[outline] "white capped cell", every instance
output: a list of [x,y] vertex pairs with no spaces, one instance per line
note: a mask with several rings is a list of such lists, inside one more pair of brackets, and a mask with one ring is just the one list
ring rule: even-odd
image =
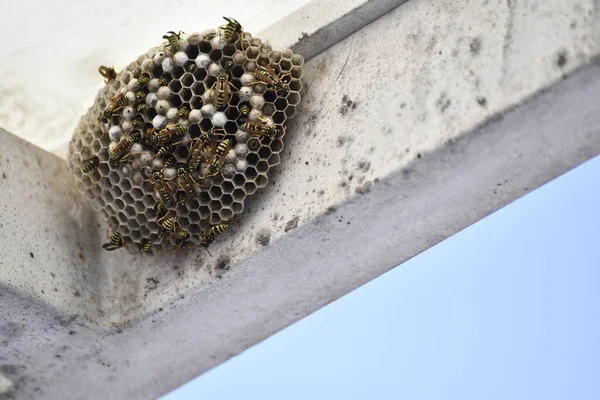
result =
[[216,110],[216,108],[211,104],[205,104],[201,109],[202,115],[205,117],[211,117],[215,114]]
[[153,118],[152,123],[155,130],[160,130],[164,128],[167,124],[168,121],[167,120],[165,116],[161,115],[157,115]]
[[202,40],[202,36],[200,33],[196,32],[194,33],[192,33],[188,38],[188,43],[193,46],[194,46],[198,45],[201,41]]
[[153,60],[151,59],[144,59],[146,60],[142,61],[141,68],[142,71],[147,73],[151,73],[154,69],[155,68],[155,64]]
[[257,81],[253,74],[248,73],[244,73],[240,78],[240,80],[244,86],[246,86],[250,83]]
[[228,119],[227,118],[226,114],[223,112],[216,112],[212,117],[212,122],[214,126],[219,127],[223,127],[226,123]]
[[164,171],[164,175],[165,179],[171,179],[175,178],[176,174],[176,169],[174,168],[165,168]]
[[166,114],[167,119],[171,122],[176,122],[179,118],[179,114],[178,116],[179,110],[176,108],[173,107],[169,109]]
[[262,96],[255,95],[251,97],[250,102],[251,105],[253,109],[260,109],[264,106],[265,102],[263,96]]
[[132,104],[136,101],[136,97],[135,93],[131,91],[127,91],[125,94],[126,98],[127,98],[127,102],[128,104]]
[[171,72],[174,66],[174,62],[172,58],[168,57],[167,57],[162,60],[162,68],[164,72]]
[[156,104],[155,108],[157,113],[160,115],[165,115],[169,109],[170,107],[170,105],[168,101],[166,100],[159,100]]
[[206,54],[200,54],[196,57],[195,62],[198,68],[199,67],[206,68],[211,62],[210,57]]
[[246,145],[242,143],[238,143],[234,148],[234,154],[239,158],[245,158],[247,155],[249,151],[247,146]]
[[133,128],[133,126],[131,122],[129,121],[123,121],[121,124],[122,131],[125,133],[130,133]]
[[[237,159],[235,151],[232,149],[231,148],[225,157],[224,162],[226,164],[233,164],[236,160]],[[244,147],[246,147],[245,145]]]
[[117,142],[119,141],[121,137],[123,132],[121,127],[117,125],[114,125],[110,127],[108,132],[110,140],[113,142]]
[[188,119],[190,123],[199,123],[202,118],[202,114],[201,110],[195,109],[188,114]]
[[122,110],[122,114],[125,119],[129,121],[134,117],[136,113],[134,109],[131,107],[126,107]]
[[148,165],[152,163],[153,159],[153,155],[152,153],[148,151],[144,151],[140,156],[140,162],[145,165]]
[[248,162],[244,159],[238,159],[235,164],[235,168],[237,172],[244,172],[246,169],[248,165]]
[[149,92],[154,93],[158,91],[160,87],[159,79],[157,78],[152,78],[148,83],[147,87],[149,91]]
[[209,75],[215,76],[219,74],[222,69],[220,65],[217,63],[213,62],[211,63],[210,63],[207,69]]
[[250,134],[241,130],[238,130],[235,134],[235,136],[237,143],[243,143],[245,144],[248,140],[250,136]]
[[185,64],[189,59],[186,53],[182,51],[178,51],[180,52],[175,53],[173,57],[174,59],[175,65],[180,66],[184,66]]
[[172,93],[168,86],[164,86],[162,87],[160,87],[157,93],[158,99],[163,100],[168,100]]
[[154,107],[156,104],[158,100],[157,94],[153,93],[149,93],[146,97],[146,104],[150,107]]
[[140,86],[136,79],[131,79],[127,85],[128,90],[135,92],[136,92],[139,90]]
[[210,42],[214,50],[215,49],[220,49],[225,45],[225,41],[221,36],[217,34]]
[[166,58],[166,55],[164,51],[163,51],[156,53],[153,57],[153,61],[155,65],[162,65],[163,60]]
[[251,110],[248,116],[248,119],[256,121],[258,120],[262,120],[264,117],[264,115],[261,110],[260,110],[255,109]]
[[238,95],[240,99],[240,102],[246,102],[250,100],[253,94],[252,88],[247,86],[242,86],[238,92]]

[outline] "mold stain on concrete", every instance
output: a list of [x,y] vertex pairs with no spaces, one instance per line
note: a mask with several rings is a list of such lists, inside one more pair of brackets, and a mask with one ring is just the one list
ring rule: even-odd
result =
[[473,56],[477,56],[480,53],[482,45],[481,39],[478,37],[472,39],[469,46],[470,48],[470,52]]
[[436,102],[436,106],[441,113],[444,113],[448,108],[451,104],[451,101],[448,97],[446,92],[441,92],[440,96]]
[[299,217],[297,216],[296,216],[287,222],[284,228],[284,232],[287,232],[297,227],[299,221]]
[[563,68],[567,63],[568,59],[567,52],[564,50],[563,50],[559,52],[558,53],[556,57],[556,64],[559,68]]
[[355,110],[357,106],[357,102],[353,102],[347,95],[343,95],[342,100],[342,104],[338,111],[344,117],[348,115],[349,111],[354,110]]
[[270,241],[270,234],[269,230],[265,229],[261,230],[263,231],[260,231],[256,238],[256,242],[260,245],[265,246],[269,245]]

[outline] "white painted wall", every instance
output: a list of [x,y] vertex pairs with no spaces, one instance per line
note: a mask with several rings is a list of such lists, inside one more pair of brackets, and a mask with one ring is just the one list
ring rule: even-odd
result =
[[0,40],[3,50],[0,59],[0,126],[50,151],[64,148],[79,118],[92,103],[96,92],[104,83],[97,71],[99,65],[113,65],[119,70],[149,48],[162,42],[161,36],[168,30],[191,32],[217,27],[223,23],[222,16],[234,17],[251,33],[259,31],[308,3],[311,0],[258,0],[251,2],[240,0],[214,2],[185,0],[155,1],[132,0],[125,2],[117,0],[87,1],[80,2],[61,0],[48,2],[37,1],[13,2],[0,12]]

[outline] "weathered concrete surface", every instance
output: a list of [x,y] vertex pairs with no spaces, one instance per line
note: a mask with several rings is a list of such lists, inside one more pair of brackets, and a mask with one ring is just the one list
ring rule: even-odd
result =
[[[63,173],[56,159],[41,159],[43,168],[24,165],[42,156],[33,148],[2,138],[15,149],[2,154],[22,154],[9,169],[1,159],[0,173],[19,174],[2,191],[2,220],[21,225],[1,228],[2,242],[2,283],[52,305],[59,313],[28,302],[8,290],[0,290],[0,342],[7,349],[0,354],[0,372],[13,383],[17,398],[153,398],[174,388],[411,257],[569,169],[600,153],[600,69],[593,61],[598,54],[598,15],[592,0],[569,5],[562,1],[489,3],[472,0],[437,2],[410,1],[306,63],[305,100],[298,109],[298,118],[288,130],[285,155],[269,186],[248,205],[246,216],[212,248],[212,260],[203,251],[146,258],[97,251],[104,238],[103,227],[96,227],[67,182],[55,177]],[[30,229],[54,224],[54,219],[67,247],[54,250],[65,259],[62,265],[49,260],[40,269],[27,259],[29,246],[42,242]],[[74,284],[60,286],[59,294],[40,292],[53,267]],[[43,206],[27,212],[15,201],[25,186]],[[72,303],[63,291],[79,289],[81,301]],[[35,180],[57,182],[44,191],[36,189]],[[78,250],[81,242],[87,262],[69,255]],[[45,260],[57,257],[50,249],[42,250]],[[85,315],[97,325],[67,314]],[[134,322],[114,329],[109,325],[128,321]],[[80,221],[73,214],[77,206],[82,208]],[[45,192],[54,202],[40,199]]]
[[307,60],[327,49],[405,2],[408,0],[315,0],[260,32],[259,37],[271,38],[270,42],[274,48],[291,48],[296,53],[303,54]]

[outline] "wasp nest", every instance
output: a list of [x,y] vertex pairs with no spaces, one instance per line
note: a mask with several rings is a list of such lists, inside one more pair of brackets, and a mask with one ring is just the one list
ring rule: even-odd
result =
[[112,233],[104,248],[110,250],[125,246],[132,252],[162,251],[192,245],[208,247],[215,237],[226,229],[233,217],[243,211],[245,199],[267,184],[269,170],[280,163],[286,121],[294,116],[300,97],[303,57],[289,50],[279,51],[244,32],[235,20],[227,19],[228,24],[218,29],[188,35],[169,31],[164,37],[167,42],[143,55],[116,75],[112,68],[99,68],[108,83],[99,93],[93,106],[80,120],[69,146],[68,163],[80,191],[84,192],[96,210],[104,212]]

